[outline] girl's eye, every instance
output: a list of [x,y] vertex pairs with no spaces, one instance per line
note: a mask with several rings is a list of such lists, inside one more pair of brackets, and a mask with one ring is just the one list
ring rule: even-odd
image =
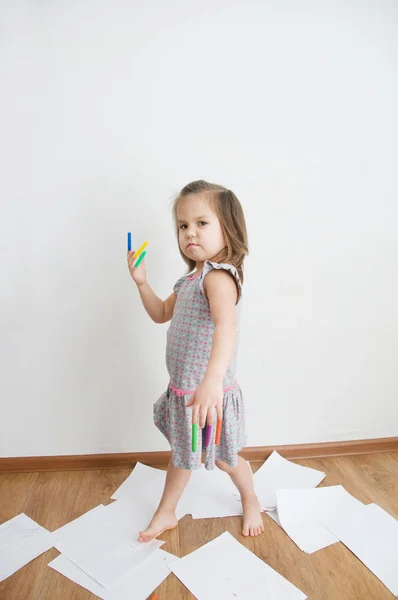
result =
[[180,225],[180,229],[184,229],[186,226],[187,225],[184,224]]
[[207,222],[203,221],[201,221],[199,222],[201,226],[207,225]]

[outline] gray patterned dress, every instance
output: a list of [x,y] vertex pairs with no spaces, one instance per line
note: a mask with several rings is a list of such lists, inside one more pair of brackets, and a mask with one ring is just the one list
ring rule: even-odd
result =
[[210,470],[215,468],[215,460],[221,460],[233,467],[237,465],[237,454],[246,444],[245,414],[243,397],[236,379],[237,346],[224,378],[223,418],[220,445],[215,445],[215,424],[212,428],[210,445],[206,449],[204,444],[206,427],[202,431],[202,435],[198,437],[197,451],[192,453],[192,407],[186,409],[186,405],[204,377],[210,356],[214,326],[208,301],[204,292],[204,278],[213,269],[222,269],[228,271],[235,279],[239,293],[239,298],[236,306],[238,329],[241,304],[241,282],[235,267],[229,264],[222,264],[206,261],[200,275],[185,275],[178,280],[174,287],[177,297],[171,322],[167,332],[166,364],[170,378],[170,382],[167,390],[154,405],[154,422],[170,443],[172,451],[172,462],[174,466],[190,470],[198,469],[201,465],[202,447],[205,454],[205,467]]

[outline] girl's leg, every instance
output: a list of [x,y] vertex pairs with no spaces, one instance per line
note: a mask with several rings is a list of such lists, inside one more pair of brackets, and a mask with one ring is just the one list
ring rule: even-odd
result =
[[242,534],[245,536],[256,536],[260,534],[264,531],[264,527],[261,514],[260,504],[254,489],[253,476],[249,465],[243,458],[238,455],[238,463],[236,467],[232,467],[221,461],[216,460],[217,467],[229,474],[233,482],[239,491],[241,498],[243,510],[243,523]]
[[167,472],[165,486],[160,503],[148,527],[145,531],[140,532],[138,541],[145,542],[155,538],[166,530],[171,529],[177,526],[177,519],[175,513],[178,502],[190,478],[191,471],[174,467],[170,461]]

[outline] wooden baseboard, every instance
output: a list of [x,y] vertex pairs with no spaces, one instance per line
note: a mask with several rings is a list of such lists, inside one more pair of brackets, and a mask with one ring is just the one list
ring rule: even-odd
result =
[[[120,468],[131,468],[138,462],[149,465],[158,466],[167,465],[171,455],[170,451],[157,452],[115,453],[105,454],[19,457],[0,458],[0,473],[34,472],[41,471],[57,471]],[[398,437],[360,440],[290,445],[255,447],[247,447],[239,454],[248,461],[263,461],[275,450],[286,458],[291,459],[318,458],[336,456],[367,454],[398,451]]]

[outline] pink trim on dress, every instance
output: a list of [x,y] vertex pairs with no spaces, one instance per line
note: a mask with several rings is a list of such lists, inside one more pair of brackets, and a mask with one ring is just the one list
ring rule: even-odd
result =
[[188,281],[190,281],[201,275],[202,271],[199,273],[195,274],[195,273],[187,278]]
[[[184,390],[177,388],[171,384],[171,381],[169,384],[170,389],[179,397],[181,397],[185,395],[193,395],[195,391],[196,390]],[[237,382],[235,382],[230,386],[228,387],[223,389],[224,393],[228,392],[235,388],[237,386]]]

